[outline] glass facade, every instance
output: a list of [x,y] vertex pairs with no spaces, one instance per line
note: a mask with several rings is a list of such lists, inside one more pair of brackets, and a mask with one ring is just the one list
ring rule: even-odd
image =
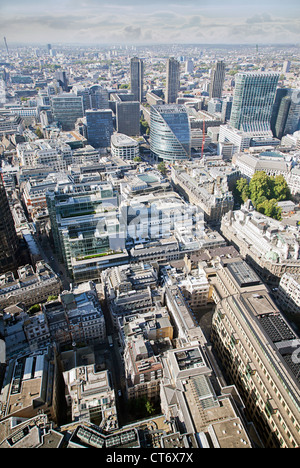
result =
[[83,98],[74,94],[70,93],[65,93],[55,96],[51,96],[51,111],[53,116],[53,120],[58,122],[61,126],[63,131],[67,131],[74,130],[76,121],[78,118],[82,118],[84,114],[83,105]]
[[95,185],[79,184],[74,186],[70,186],[68,191],[65,189],[61,191],[49,192],[46,197],[55,248],[56,252],[59,254],[60,260],[64,262],[71,276],[73,276],[74,265],[79,262],[88,262],[94,259],[95,264],[100,257],[108,254],[116,249],[118,235],[120,231],[120,227],[117,215],[118,197],[111,185],[103,184]]
[[276,91],[279,78],[279,74],[263,72],[259,73],[253,73],[238,73],[236,76],[236,82],[230,122],[231,126],[245,132],[261,133],[270,132],[270,125],[273,107],[275,99]]
[[179,105],[166,105],[162,106],[151,106],[151,112],[150,135],[150,146],[151,154],[156,158],[160,160],[175,161],[185,159],[189,159],[191,154],[191,133],[189,119],[185,106]]
[[111,137],[113,133],[113,119],[111,110],[87,110],[86,112],[87,132],[87,136],[89,144],[96,148],[109,147],[111,142]]

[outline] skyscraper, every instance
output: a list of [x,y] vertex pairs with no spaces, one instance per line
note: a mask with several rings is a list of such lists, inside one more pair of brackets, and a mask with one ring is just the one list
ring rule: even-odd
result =
[[165,102],[168,104],[176,103],[176,101],[180,87],[180,63],[173,58],[169,58],[167,62],[167,72],[166,87],[166,91]]
[[190,124],[186,108],[185,106],[173,104],[173,105],[152,106],[150,116],[151,120],[150,127],[150,150],[152,155],[157,159],[172,161],[186,159],[190,158],[191,152],[191,135]]
[[236,75],[236,84],[232,108],[230,124],[232,127],[245,132],[251,132],[263,134],[271,131],[270,125],[276,90],[279,78],[279,74],[275,73],[263,72],[256,73],[252,72],[243,72]]
[[1,215],[0,220],[0,274],[10,271],[16,271],[18,264],[18,258],[19,240],[17,236],[12,214],[10,209],[6,193],[3,183],[2,177],[0,177],[0,211]]
[[134,101],[137,101],[142,102],[143,100],[143,79],[144,71],[143,62],[140,58],[135,57],[131,59],[131,64],[130,68],[131,74],[131,92],[134,96]]
[[210,98],[221,98],[222,94],[225,76],[225,63],[222,61],[218,61],[214,66],[212,72],[210,90]]
[[88,143],[96,148],[109,147],[112,134],[113,134],[113,119],[111,110],[107,109],[108,110],[86,110],[87,133]]

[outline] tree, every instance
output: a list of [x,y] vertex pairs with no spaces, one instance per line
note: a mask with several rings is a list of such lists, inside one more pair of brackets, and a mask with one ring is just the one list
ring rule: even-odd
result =
[[257,211],[258,211],[266,216],[270,217],[277,220],[281,220],[281,214],[282,210],[281,209],[278,205],[276,199],[272,199],[270,200],[266,200],[261,203],[257,205]]
[[270,200],[272,196],[272,184],[270,178],[264,171],[259,171],[255,173],[250,182],[249,187],[252,201],[255,206],[257,205],[258,201],[261,201],[261,198],[264,197],[268,200]]
[[43,133],[39,127],[37,127],[35,132],[36,134],[39,138],[39,139],[43,139],[44,137]]
[[36,304],[32,306],[31,306],[28,311],[30,313],[28,314],[33,314],[40,311],[41,309],[40,304]]
[[289,199],[291,195],[288,185],[286,181],[282,175],[279,175],[272,179],[273,188],[273,192],[274,198],[278,201],[283,201]]
[[236,198],[240,204],[243,202],[245,203],[250,197],[250,192],[249,185],[246,179],[244,178],[240,178],[236,183],[234,194]]
[[166,174],[167,170],[165,163],[166,162],[163,162],[159,163],[157,167],[158,171],[159,171],[164,175]]
[[152,403],[148,400],[147,401],[145,405],[147,413],[151,416],[151,415],[155,413],[155,409]]

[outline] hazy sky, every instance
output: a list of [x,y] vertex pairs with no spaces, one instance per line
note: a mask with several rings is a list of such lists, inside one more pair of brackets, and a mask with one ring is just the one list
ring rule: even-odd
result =
[[251,0],[251,6],[242,0],[94,0],[0,0],[0,35],[6,36],[8,43],[18,42],[67,43],[151,43],[300,43],[300,15],[299,0]]

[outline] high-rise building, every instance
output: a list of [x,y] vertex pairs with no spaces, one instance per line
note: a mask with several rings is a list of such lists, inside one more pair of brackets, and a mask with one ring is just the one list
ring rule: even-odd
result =
[[83,100],[83,106],[85,111],[89,109],[109,109],[109,104],[108,91],[100,85],[95,84],[95,85],[89,87],[85,87],[81,85],[77,85],[72,88],[72,92],[73,92],[78,96],[82,96]]
[[0,222],[0,273],[4,273],[9,271],[16,272],[18,265],[18,260],[19,239],[18,239],[13,219],[2,178],[0,176],[0,211],[1,215]]
[[165,102],[168,104],[176,103],[176,99],[177,99],[180,86],[180,64],[176,59],[172,58],[170,58],[167,62],[167,70],[166,91]]
[[186,107],[182,105],[170,104],[171,105],[155,106],[151,106],[150,121],[150,151],[155,158],[169,161],[173,161],[185,159],[189,159],[191,154],[191,133],[189,120]]
[[210,98],[221,98],[222,94],[225,76],[225,63],[222,61],[218,61],[214,66],[212,72],[211,78],[210,93]]
[[55,95],[51,96],[50,100],[51,106],[51,111],[53,116],[53,120],[58,122],[61,126],[63,131],[69,131],[74,129],[77,118],[82,118],[84,114],[83,105],[83,100],[82,96],[77,96],[73,93],[61,93],[63,94]]
[[[275,137],[279,139],[288,134],[292,134],[299,130],[300,114],[300,103],[297,94],[297,90],[286,88],[277,90],[274,104],[273,109],[271,121],[271,129]],[[296,93],[295,99],[293,94]]]
[[137,101],[124,101],[120,100],[119,102],[116,102],[116,129],[118,133],[122,133],[128,136],[140,136],[140,103]]
[[251,72],[241,72],[236,75],[236,83],[234,96],[231,115],[230,125],[235,128],[242,131],[262,134],[271,131],[270,125],[273,107],[275,99],[276,90],[279,78],[279,74],[270,72],[261,72],[257,73]]
[[59,70],[55,72],[55,77],[59,85],[65,93],[69,91],[68,85],[68,82],[67,73],[64,71]]
[[221,118],[223,123],[226,123],[230,121],[230,117],[231,115],[233,98],[230,96],[223,101],[222,107]]
[[135,57],[131,59],[130,69],[131,73],[131,92],[134,96],[134,101],[137,101],[142,102],[143,100],[143,81],[144,69],[143,62],[140,58]]
[[89,144],[96,148],[101,148],[109,147],[112,134],[113,134],[113,120],[112,111],[108,109],[104,110],[87,110],[86,115],[87,137]]

